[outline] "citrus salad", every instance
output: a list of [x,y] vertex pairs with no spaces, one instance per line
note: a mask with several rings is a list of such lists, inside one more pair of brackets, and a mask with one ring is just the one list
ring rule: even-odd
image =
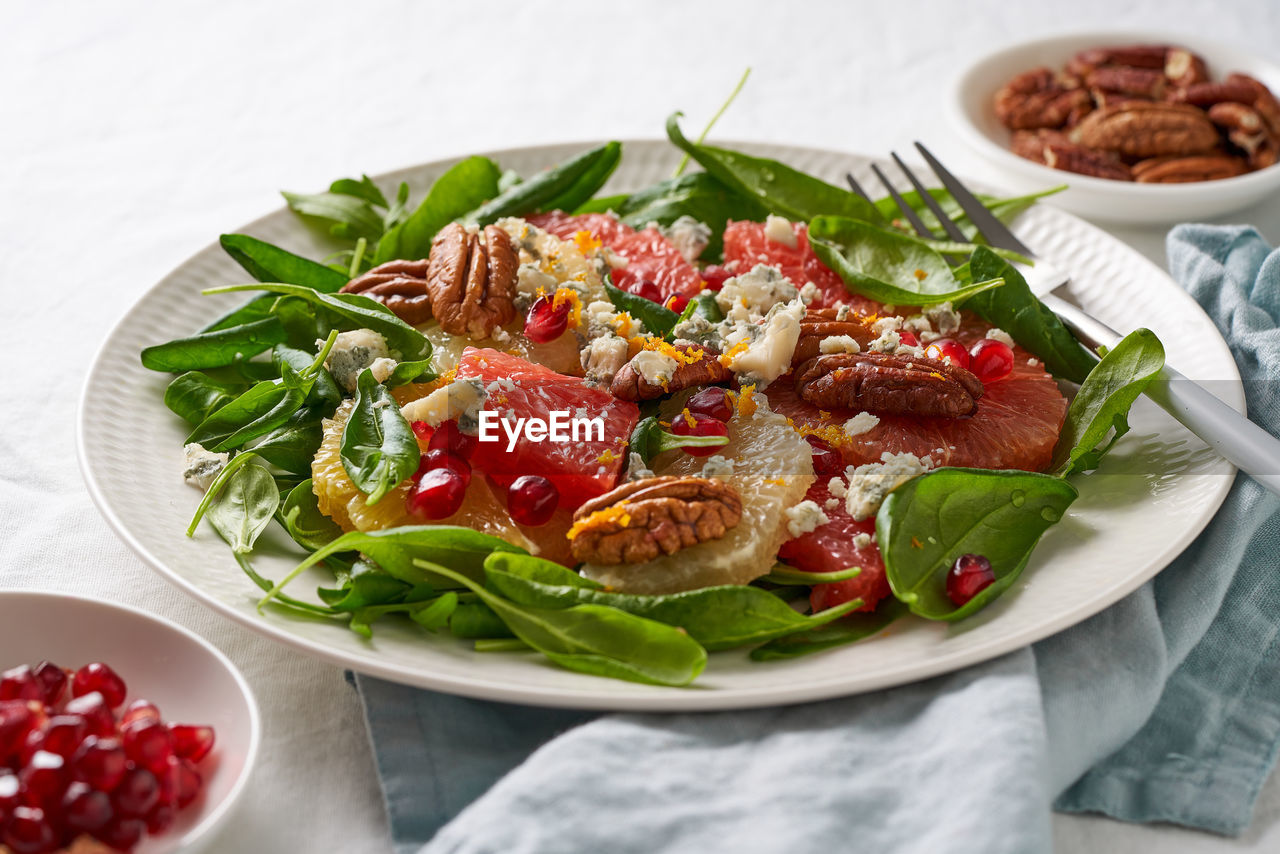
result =
[[[341,252],[316,262],[243,234],[223,235],[222,245],[255,281],[205,292],[253,292],[252,300],[191,336],[144,349],[143,365],[171,374],[164,403],[189,424],[183,475],[205,493],[187,534],[207,519],[271,606],[327,618],[369,637],[377,620],[408,618],[428,631],[471,641],[479,651],[532,650],[570,670],[655,684],[686,685],[704,669],[708,651],[747,647],[758,661],[793,657],[865,638],[907,612],[931,620],[961,620],[1013,585],[1043,533],[1061,518],[1078,493],[1068,476],[1091,468],[1125,429],[1127,409],[1164,361],[1156,336],[1139,329],[1098,361],[1031,293],[1007,254],[979,245],[919,239],[897,220],[892,200],[872,202],[779,162],[686,139],[676,115],[666,126],[671,142],[702,168],[633,192],[599,196],[623,154],[614,141],[522,178],[484,156],[465,158],[442,174],[414,206],[403,184],[392,199],[369,178],[338,180],[323,194],[284,194],[293,210],[340,242]],[[265,579],[252,565],[255,542],[274,520],[304,552],[296,569],[283,579]],[[314,596],[291,597],[285,586],[311,566],[328,572]],[[996,215],[1011,219],[1034,199],[982,199]],[[973,233],[945,190],[932,193]]]

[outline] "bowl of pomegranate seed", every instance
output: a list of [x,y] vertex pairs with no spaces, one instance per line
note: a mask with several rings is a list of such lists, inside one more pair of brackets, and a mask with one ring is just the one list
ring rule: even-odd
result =
[[135,852],[145,854],[200,850],[228,816],[245,787],[258,750],[261,723],[251,690],[229,660],[210,644],[179,626],[128,607],[65,595],[20,591],[0,591],[0,853],[18,854]]

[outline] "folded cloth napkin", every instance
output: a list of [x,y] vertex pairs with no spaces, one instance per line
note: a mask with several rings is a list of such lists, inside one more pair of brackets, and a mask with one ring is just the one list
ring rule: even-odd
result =
[[[1280,742],[1280,500],[1240,475],[1218,515],[1199,539],[1152,582],[1090,620],[1025,650],[953,674],[878,693],[782,708],[707,714],[605,714],[539,709],[458,698],[360,677],[358,681],[398,854],[409,852],[720,852],[832,850],[1034,852],[1051,849],[1049,809],[1098,812],[1129,821],[1169,821],[1232,835],[1245,829]],[[1272,432],[1280,432],[1280,256],[1251,228],[1196,226],[1174,228],[1168,242],[1171,272],[1219,325],[1247,379],[1249,413]]]

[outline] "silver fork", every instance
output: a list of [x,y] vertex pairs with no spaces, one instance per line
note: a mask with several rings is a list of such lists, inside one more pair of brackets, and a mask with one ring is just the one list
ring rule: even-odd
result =
[[[1146,390],[1149,397],[1219,454],[1271,491],[1280,496],[1280,441],[1193,381],[1166,365]],[[1073,304],[1051,293],[1071,281],[1068,274],[1037,257],[918,141],[914,145],[978,231],[992,246],[1011,250],[1036,261],[1034,266],[1015,264],[1034,294],[1063,321],[1081,342],[1096,353],[1100,347],[1112,347],[1124,336]],[[890,154],[950,239],[961,243],[970,241],[897,154]],[[878,165],[872,165],[872,170],[898,206],[906,220],[922,238],[938,238],[905,201]],[[870,200],[851,173],[846,177],[853,191]]]

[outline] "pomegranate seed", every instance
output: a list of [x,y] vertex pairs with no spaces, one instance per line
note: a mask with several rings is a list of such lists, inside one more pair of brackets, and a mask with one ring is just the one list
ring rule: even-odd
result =
[[946,360],[956,367],[968,370],[970,363],[969,352],[957,340],[950,338],[943,338],[934,341],[927,346],[925,350],[926,357],[939,360]]
[[467,485],[461,475],[451,469],[441,468],[426,472],[406,497],[406,509],[411,514],[428,519],[443,519],[456,513],[461,506],[466,494]]
[[522,525],[534,527],[546,524],[554,514],[559,501],[559,493],[557,487],[545,477],[534,475],[526,475],[518,478],[513,482],[507,493],[508,510],[513,520]]
[[43,749],[45,738],[43,728],[37,727],[29,731],[18,751],[17,756],[19,766],[24,766],[30,762],[35,753]]
[[59,715],[49,719],[43,734],[42,745],[43,749],[57,754],[65,758],[70,758],[75,752],[87,735],[87,727],[83,718],[65,715]]
[[155,775],[143,768],[136,768],[129,771],[112,794],[113,803],[116,809],[124,815],[140,817],[145,815],[160,801],[160,785]]
[[900,343],[909,346],[918,346],[919,342],[915,335],[910,331],[902,328],[899,332]]
[[662,296],[660,288],[653,281],[646,279],[642,279],[633,283],[627,287],[627,291],[634,295],[659,304],[662,302]]
[[52,850],[57,842],[55,832],[42,809],[35,807],[19,806],[14,809],[9,819],[2,838],[4,844],[16,854],[38,854]]
[[17,752],[36,722],[36,717],[26,702],[15,700],[10,701],[0,701],[0,763]]
[[146,699],[138,699],[131,703],[121,717],[120,722],[121,728],[137,720],[146,720],[161,721],[161,716],[158,707]]
[[436,427],[429,443],[429,451],[444,449],[467,460],[471,457],[478,443],[478,437],[462,433],[454,419],[443,422]]
[[946,579],[946,589],[948,596],[957,607],[963,606],[976,595],[995,581],[995,575],[987,558],[978,554],[967,553],[958,558],[948,573]]
[[86,782],[95,789],[104,792],[111,792],[119,786],[127,771],[127,758],[123,749],[118,740],[114,738],[102,738],[90,735],[80,746],[72,757],[71,763],[77,778]]
[[215,742],[215,733],[212,727],[204,726],[170,723],[169,728],[173,735],[175,752],[180,757],[197,763],[210,753]]
[[969,369],[983,384],[1003,379],[1011,373],[1013,365],[1013,351],[1009,346],[1000,341],[992,339],[983,339],[971,348]]
[[169,759],[174,756],[174,739],[168,728],[158,721],[144,720],[134,722],[121,729],[121,739],[127,758],[138,765],[158,774],[162,773],[166,767]]
[[804,437],[811,447],[812,459],[814,471],[817,476],[825,478],[838,476],[843,473],[845,466],[842,456],[837,448],[825,440],[817,436],[811,434]]
[[148,813],[145,820],[147,829],[153,835],[165,832],[173,823],[176,813],[175,809],[171,806],[166,804],[159,804]]
[[108,665],[98,662],[87,664],[76,672],[72,681],[72,695],[77,698],[93,692],[100,693],[110,708],[115,709],[123,705],[127,692],[126,684]]
[[728,400],[725,389],[717,387],[708,387],[690,397],[685,404],[691,414],[707,416],[726,423],[734,415],[734,408]]
[[567,330],[570,308],[569,302],[562,302],[559,308],[555,306],[553,298],[545,295],[537,298],[528,311],[525,322],[524,334],[535,343],[547,343],[560,337]]
[[33,675],[43,690],[42,702],[47,706],[55,708],[64,700],[69,679],[66,671],[48,661],[43,661],[35,668]]
[[19,778],[26,800],[30,803],[41,805],[52,803],[61,796],[66,787],[67,777],[66,761],[61,756],[47,751],[40,750],[35,752],[28,763],[19,773]]
[[77,716],[85,720],[89,735],[104,736],[114,735],[116,730],[116,722],[102,695],[97,691],[76,697],[67,703],[63,710],[64,715]]
[[105,826],[114,816],[109,796],[105,793],[92,789],[88,784],[81,782],[74,782],[68,788],[62,799],[61,810],[61,817],[66,826],[74,831],[93,832]]
[[43,700],[43,690],[41,684],[37,681],[31,668],[25,664],[0,673],[0,700]]
[[131,851],[142,839],[146,831],[146,824],[142,819],[120,817],[98,832],[96,836],[103,842],[115,849],[122,851]]
[[429,442],[435,429],[425,421],[420,420],[416,420],[411,423],[411,429],[420,442]]
[[[729,436],[728,426],[721,421],[710,417],[690,414],[694,423],[690,426],[689,419],[682,414],[677,416],[673,419],[671,431],[674,435],[691,436]],[[690,455],[698,457],[707,456],[717,453],[721,450],[721,446],[684,446],[683,450]]]
[[202,788],[202,779],[191,762],[172,756],[164,772],[159,778],[160,788],[160,803],[172,805],[182,809],[198,797]]
[[677,314],[681,314],[687,306],[690,300],[689,296],[682,294],[674,294],[666,300],[665,307]]
[[731,271],[720,265],[710,265],[701,270],[701,276],[706,285],[706,289],[719,292],[723,287],[725,282],[734,275]]
[[467,460],[462,457],[443,448],[437,448],[422,455],[415,478],[419,478],[428,471],[443,468],[450,469],[462,477],[465,483],[469,485],[472,475],[472,469]]

